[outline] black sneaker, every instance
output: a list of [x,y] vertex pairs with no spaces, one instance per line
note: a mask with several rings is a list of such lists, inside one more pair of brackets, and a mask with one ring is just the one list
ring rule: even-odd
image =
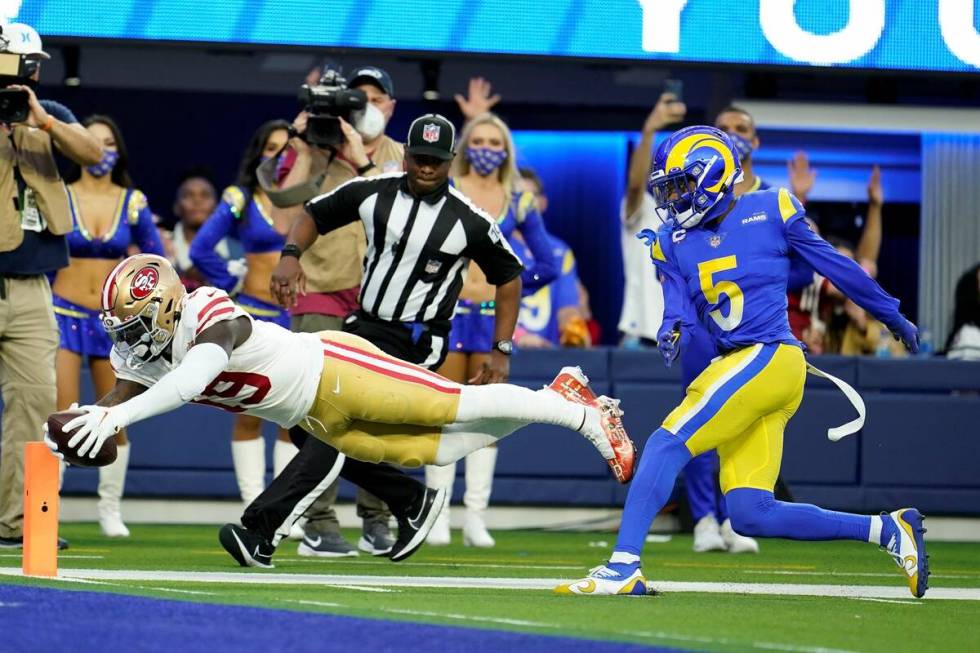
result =
[[357,550],[348,543],[339,532],[316,533],[306,532],[297,549],[297,555],[311,557],[353,557],[358,555]]
[[407,516],[398,518],[398,538],[391,550],[389,556],[394,561],[404,560],[410,556],[421,546],[445,504],[446,488],[435,489],[426,487],[425,491],[407,512]]
[[243,567],[274,568],[271,559],[276,549],[265,538],[241,526],[228,523],[219,530],[219,541],[225,550]]
[[387,523],[383,521],[373,521],[364,523],[362,535],[357,546],[359,550],[374,556],[384,556],[388,555],[394,545],[394,541]]
[[[23,548],[23,536],[17,536],[19,537],[6,538],[0,537],[0,548],[17,549]],[[58,550],[65,550],[69,548],[69,543],[66,539],[59,537],[57,539],[57,546]]]

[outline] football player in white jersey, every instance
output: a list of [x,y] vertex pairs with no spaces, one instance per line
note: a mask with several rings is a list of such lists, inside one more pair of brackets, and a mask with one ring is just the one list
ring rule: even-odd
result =
[[618,401],[593,394],[579,368],[564,368],[549,387],[536,391],[509,384],[462,386],[423,368],[389,356],[362,338],[342,332],[293,333],[269,322],[254,321],[221,290],[206,286],[187,294],[170,262],[158,256],[142,254],[125,259],[107,276],[102,293],[102,322],[114,344],[110,359],[118,379],[114,389],[94,405],[80,406],[84,413],[65,425],[65,431],[75,430],[68,444],[78,455],[94,457],[106,439],[127,425],[193,402],[260,417],[288,428],[297,425],[349,456],[368,462],[387,462],[411,467],[448,464],[531,423],[556,424],[582,433],[599,451],[622,483],[632,477],[635,450],[622,425]]

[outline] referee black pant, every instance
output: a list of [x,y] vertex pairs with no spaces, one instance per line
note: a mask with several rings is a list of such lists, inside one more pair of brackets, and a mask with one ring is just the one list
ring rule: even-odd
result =
[[[386,503],[396,519],[406,516],[408,509],[425,490],[425,486],[399,469],[385,463],[373,464],[346,458],[335,449],[308,434],[301,427],[292,427],[290,437],[300,450],[280,474],[246,509],[241,520],[244,526],[268,539],[275,546],[287,535],[291,526],[339,476],[370,492]],[[436,369],[445,360],[448,326],[414,325],[408,326],[381,321],[360,312],[346,319],[343,330],[364,338],[386,353],[406,361]]]

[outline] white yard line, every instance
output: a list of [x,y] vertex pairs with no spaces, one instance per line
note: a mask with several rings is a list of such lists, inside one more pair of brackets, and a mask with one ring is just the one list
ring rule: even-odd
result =
[[900,600],[885,599],[869,597],[850,597],[851,600],[867,601],[894,604],[916,606],[921,605],[921,602],[914,599]]
[[[319,574],[289,574],[257,571],[251,572],[205,572],[108,570],[90,569],[61,569],[58,577],[67,580],[81,579],[111,581],[162,582],[188,582],[269,585],[296,585],[383,587],[531,590],[550,590],[568,579],[447,577]],[[881,586],[806,584],[659,581],[652,584],[661,592],[803,596],[851,598],[858,597],[889,599],[909,599],[908,589],[898,584],[897,579],[895,585]],[[927,598],[976,601],[980,601],[980,588],[936,588],[929,591]],[[15,568],[0,568],[0,575],[19,576],[21,571]]]
[[[776,575],[799,576],[853,577],[889,577],[894,578],[897,573],[873,572],[832,572],[810,571],[778,570],[764,570],[742,569],[739,573],[763,575],[769,574]],[[957,579],[980,580],[980,576],[976,575],[960,574],[934,574],[930,574],[930,579]]]
[[[58,554],[57,558],[60,560],[71,559],[104,559],[104,556],[100,555],[90,555],[68,554]],[[0,558],[23,558],[22,553],[17,553],[15,554],[0,554]]]
[[[399,567],[439,567],[452,568],[469,567],[480,568],[513,569],[516,564],[497,564],[461,561],[452,563],[438,562],[398,562]],[[275,562],[299,562],[306,563],[310,562],[330,564],[338,563],[338,558],[328,558],[276,556]],[[520,567],[524,569],[563,570],[577,570],[582,569],[582,565],[526,565],[521,562]],[[365,565],[373,565],[373,562],[356,562],[352,560],[344,559],[343,562]]]

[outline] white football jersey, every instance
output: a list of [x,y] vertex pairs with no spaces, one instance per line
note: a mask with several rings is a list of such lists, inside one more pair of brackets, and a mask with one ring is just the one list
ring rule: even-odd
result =
[[254,320],[231,300],[223,290],[211,287],[202,287],[185,296],[176,330],[171,345],[171,360],[161,357],[135,369],[127,365],[123,356],[113,347],[110,358],[117,377],[149,387],[178,365],[195,342],[196,337],[207,328],[221,321],[244,317],[252,321],[252,334],[246,341],[233,350],[227,368],[214,379],[193,402],[221,408],[234,413],[248,413],[288,428],[298,423],[306,416],[314,401],[323,366],[323,346],[316,334],[291,332],[273,323]]
[[663,292],[656,270],[650,258],[649,250],[635,235],[643,229],[658,230],[662,224],[655,210],[653,197],[648,193],[644,193],[643,201],[631,216],[625,215],[625,199],[621,206],[621,238],[624,264],[625,284],[622,311],[618,327],[621,332],[631,335],[656,340],[663,318],[664,305]]

